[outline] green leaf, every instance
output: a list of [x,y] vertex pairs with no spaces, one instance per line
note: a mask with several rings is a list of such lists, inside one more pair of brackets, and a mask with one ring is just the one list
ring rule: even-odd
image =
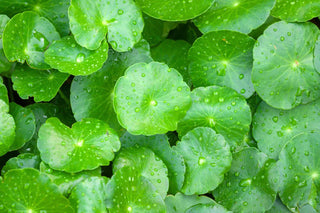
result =
[[9,104],[8,92],[6,87],[3,83],[3,80],[1,76],[0,77],[0,101],[1,99],[4,103]]
[[68,14],[69,14],[70,27],[76,41],[82,46],[92,50],[99,48],[101,41],[105,40],[105,35],[107,34],[109,42],[115,51],[122,52],[130,50],[141,38],[141,33],[144,26],[141,12],[140,11],[133,0],[125,0],[127,1],[119,0],[106,1],[94,0],[72,0],[70,5]]
[[213,204],[215,203],[214,200],[210,199],[210,198],[205,196],[191,195],[185,195],[179,192],[174,195],[176,196],[170,195],[169,195],[165,198],[165,202],[167,211],[167,213],[185,213],[187,209],[198,204]]
[[319,72],[317,73],[320,73],[320,35],[319,35],[317,40],[315,44],[314,53],[314,65],[315,69]]
[[272,208],[265,212],[268,213],[290,213],[289,209],[287,209],[287,207],[283,204],[279,198],[277,198],[272,207]]
[[320,82],[320,76],[316,71],[313,64],[313,50],[320,31],[317,26],[311,23],[287,23],[282,21],[271,25],[267,28],[262,36],[260,36],[253,52],[254,60],[252,78],[255,89],[261,98],[271,106],[275,108],[286,109],[291,109],[301,104],[305,104],[319,98],[320,96],[319,86]]
[[51,22],[52,22],[55,27],[59,33],[63,36],[69,34],[70,31],[68,21],[68,15],[67,13],[70,2],[69,0],[59,0],[59,4],[54,0],[24,0],[23,4],[20,0],[2,0],[2,4],[0,6],[0,13],[6,14],[11,17],[18,13],[26,11],[33,11],[46,18]]
[[208,127],[199,127],[188,132],[176,146],[174,149],[183,156],[186,164],[186,171],[184,184],[181,191],[186,195],[199,194],[204,194],[215,189],[224,179],[224,175],[230,168],[232,159],[232,155],[230,151],[230,147],[221,135],[215,133],[215,131]]
[[[8,16],[0,14],[0,73],[3,72],[8,71],[11,67],[12,64],[11,64],[5,56],[3,49],[2,40],[2,35],[5,27],[9,20],[10,20]],[[1,7],[2,3],[0,6]]]
[[15,139],[15,132],[16,126],[13,118],[9,113],[8,115],[9,109],[9,107],[7,103],[0,99],[0,134],[0,156],[4,155],[5,154],[9,151],[11,146],[13,143]]
[[156,191],[156,189],[150,181],[146,178],[140,175],[140,169],[133,167],[123,167],[114,174],[111,179],[108,183],[106,192],[107,198],[107,207],[110,213],[127,212],[137,212],[145,213],[143,212],[154,213],[165,213],[165,205],[163,200],[161,196]]
[[131,51],[123,53],[118,53],[111,49],[109,50],[108,59],[100,70],[88,76],[76,76],[71,85],[71,93],[70,97],[72,110],[77,121],[79,121],[84,118],[96,118],[106,122],[119,133],[124,131],[120,125],[113,107],[114,87],[118,78],[122,76],[127,68],[132,65],[139,62],[151,62],[150,49],[148,44],[144,39],[135,45],[135,46]]
[[76,185],[85,180],[91,177],[100,176],[101,176],[101,169],[99,166],[97,169],[91,170],[87,170],[75,173],[69,173],[55,170],[51,169],[48,165],[43,162],[41,162],[40,167],[40,171],[48,175],[52,182],[58,186],[60,190],[64,195],[68,196]]
[[73,124],[72,129],[66,126],[57,118],[49,118],[44,125],[42,125],[39,131],[38,146],[41,155],[41,159],[52,168],[61,171],[71,172],[72,173],[84,170],[91,170],[103,165],[109,165],[109,163],[114,157],[114,153],[120,149],[120,142],[116,133],[104,122],[94,119],[84,119],[80,122]]
[[182,21],[192,19],[202,14],[207,11],[214,1],[215,0],[199,0],[195,1],[189,0],[188,1],[182,0],[174,0],[176,1],[168,0],[159,1],[157,0],[136,0],[137,3],[145,13],[154,18],[169,21]]
[[31,153],[23,153],[25,154],[21,154],[16,157],[10,158],[3,167],[1,171],[1,175],[3,176],[10,170],[15,169],[30,168],[39,169],[40,164],[40,160],[41,161],[39,156]]
[[52,67],[59,70],[60,72],[67,73],[74,75],[88,75],[99,70],[107,59],[108,55],[108,45],[106,41],[107,40],[103,40],[100,47],[95,50],[89,50],[77,44],[72,36],[67,36],[58,41],[54,41],[47,51],[45,53],[45,62],[49,64]]
[[253,60],[252,52],[255,41],[250,37],[241,33],[230,31],[217,31],[208,33],[196,40],[189,52],[189,72],[195,87],[216,85],[229,87],[235,90],[246,98],[249,98],[254,92],[253,84],[251,82],[251,75]]
[[13,102],[11,102],[9,106],[10,106],[10,113],[14,119],[16,127],[15,132],[15,139],[13,143],[10,147],[10,151],[16,150],[20,148],[33,137],[34,134],[36,129],[35,121],[35,117],[32,111],[32,110],[23,107]]
[[250,109],[243,96],[242,96],[232,89],[225,87],[211,86],[209,87],[203,87],[194,89],[191,95],[193,103],[186,116],[179,122],[178,131],[180,138],[188,132],[196,127],[210,127],[216,131],[217,133],[222,135],[229,144],[232,151],[235,151],[237,147],[244,145],[244,137],[248,134],[251,122],[251,116]]
[[270,186],[270,182],[268,174],[269,168],[273,160],[269,160],[266,155],[253,148],[246,148],[241,151],[233,154],[233,159],[230,171],[225,174],[225,178],[223,182],[213,193],[214,196],[217,202],[230,210],[240,212],[257,212],[255,213],[264,212],[271,208],[276,198],[276,191]]
[[212,203],[208,204],[198,204],[194,206],[187,209],[186,213],[207,213],[211,212],[218,213],[231,213],[231,212],[227,210],[227,209],[220,205],[216,203]]
[[76,209],[77,213],[84,213],[93,212],[106,213],[108,212],[106,208],[105,201],[105,197],[106,197],[105,193],[106,185],[108,181],[109,180],[105,177],[91,177],[81,182],[75,186],[69,198],[71,205]]
[[113,162],[113,173],[115,173],[119,170],[124,167],[135,167],[140,174],[142,176],[149,180],[155,187],[157,191],[164,199],[167,193],[169,185],[169,181],[167,176],[168,172],[167,168],[161,159],[157,156],[150,149],[143,147],[130,147],[122,149]]
[[279,186],[279,195],[284,204],[290,209],[301,207],[309,203],[318,213],[320,210],[319,198],[320,198],[318,193],[320,189],[320,163],[318,159],[320,149],[319,132],[306,132],[296,136],[289,140],[280,153],[279,160],[270,172],[273,176],[273,182]]
[[4,180],[0,184],[0,211],[3,212],[55,212],[74,213],[73,209],[70,205],[69,201],[60,193],[58,187],[51,182],[49,178],[45,175],[34,169],[30,168],[23,169],[15,169],[11,170],[4,175]]
[[279,18],[288,22],[305,22],[315,17],[320,16],[320,3],[319,1],[307,0],[297,0],[293,1],[281,0],[276,0],[276,4],[271,13],[272,15],[273,16]]
[[20,97],[24,99],[28,99],[30,97],[34,97],[35,102],[45,101],[49,101],[53,99],[62,85],[66,80],[70,76],[60,72],[56,70],[39,70],[33,69],[25,65],[17,65],[12,75],[13,87],[18,93]]
[[191,104],[190,89],[183,80],[181,75],[175,69],[171,68],[164,64],[156,62],[152,62],[148,64],[144,63],[136,64],[128,68],[124,76],[119,78],[115,86],[114,93],[114,109],[117,114],[119,123],[131,133],[135,135],[142,134],[146,135],[161,134],[171,131],[176,130],[178,121],[184,117]]
[[316,130],[320,130],[320,100],[305,105],[301,105],[293,109],[289,110],[283,110],[275,109],[269,106],[264,102],[259,105],[253,119],[253,135],[258,144],[259,149],[266,154],[271,158],[276,159],[278,158],[280,152],[287,141],[303,132]]
[[203,34],[212,31],[223,30],[227,30],[238,31],[244,33],[248,33],[257,28],[264,23],[267,19],[275,3],[275,0],[231,0],[227,1],[223,0],[216,0],[212,7],[203,15],[193,21]]
[[169,193],[174,194],[180,191],[182,187],[184,180],[184,176],[186,168],[185,165],[184,160],[181,155],[172,149],[171,148],[166,135],[162,135],[146,136],[141,135],[137,136],[132,135],[127,132],[120,138],[121,142],[121,146],[124,148],[133,147],[145,147],[153,151],[165,164],[168,169],[169,187]]
[[157,46],[155,48],[151,49],[151,53],[154,60],[160,62],[166,63],[169,67],[174,68],[183,76],[184,81],[188,83],[188,85],[192,85],[192,83],[189,74],[187,65],[188,63],[188,52],[191,46],[189,43],[183,40],[176,40],[166,39]]
[[52,23],[45,18],[40,16],[36,13],[28,11],[16,15],[8,22],[3,33],[3,46],[4,52],[9,61],[17,61],[21,63],[27,62],[31,67],[38,69],[48,69],[51,67],[44,62],[44,52],[48,47],[54,40],[58,40],[60,37]]

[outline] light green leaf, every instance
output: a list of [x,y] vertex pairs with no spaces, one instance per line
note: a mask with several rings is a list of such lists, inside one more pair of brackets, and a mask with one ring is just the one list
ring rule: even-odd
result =
[[96,119],[84,119],[80,122],[73,124],[72,129],[62,124],[58,118],[49,118],[44,125],[42,125],[39,131],[38,146],[41,155],[41,159],[52,168],[60,171],[64,171],[72,173],[78,172],[84,170],[91,170],[103,165],[109,165],[109,163],[114,157],[114,153],[120,149],[120,142],[118,137],[114,130],[112,129],[105,123]]
[[220,205],[216,203],[211,203],[209,204],[198,204],[194,206],[187,209],[186,213],[231,213],[231,212],[227,210],[227,209]]
[[172,21],[182,21],[192,19],[198,16],[207,11],[214,1],[215,0],[187,0],[189,1],[181,0],[165,0],[161,1],[155,0],[136,0],[137,3],[145,13],[154,18],[163,20]]
[[10,170],[15,169],[30,168],[39,169],[40,163],[41,161],[40,156],[30,153],[25,153],[21,154],[16,157],[10,158],[3,167],[1,171],[1,175],[3,176]]
[[[9,20],[10,20],[8,16],[0,14],[0,73],[3,72],[8,71],[11,67],[12,64],[9,62],[5,55],[3,51],[2,39],[2,35],[5,27]],[[2,3],[0,6],[1,7]]]
[[3,80],[1,76],[0,77],[0,101],[1,99],[4,103],[9,104],[8,92],[6,87],[3,83]]
[[122,149],[113,162],[113,173],[116,173],[120,169],[124,167],[135,167],[140,174],[142,176],[149,180],[155,187],[157,192],[164,198],[168,192],[169,182],[167,175],[169,174],[167,168],[161,159],[157,156],[150,149],[143,147],[130,147]]
[[231,31],[217,31],[208,33],[196,40],[189,52],[189,72],[195,87],[216,85],[229,87],[235,90],[246,98],[249,98],[254,92],[253,84],[251,82],[251,76],[253,60],[252,52],[255,40],[244,34]]
[[115,86],[114,93],[114,108],[120,124],[132,134],[136,135],[141,134],[147,135],[160,134],[176,130],[178,121],[184,117],[191,104],[190,89],[185,82],[183,82],[182,76],[174,69],[170,68],[164,64],[156,62],[152,62],[148,64],[144,63],[136,64],[128,68],[124,76],[119,78]]
[[45,101],[49,101],[53,99],[62,85],[66,80],[70,76],[60,72],[56,70],[39,70],[33,69],[26,65],[17,65],[12,75],[13,87],[18,93],[20,97],[24,99],[28,99],[30,97],[34,97],[35,102]]
[[70,5],[68,14],[69,14],[70,27],[76,41],[82,46],[88,49],[93,50],[97,49],[105,38],[107,33],[108,41],[115,51],[124,52],[130,50],[141,38],[141,33],[144,26],[141,12],[133,0],[109,0],[105,1],[97,0],[72,0]]
[[252,78],[255,89],[261,98],[271,106],[275,108],[286,109],[291,109],[301,104],[305,104],[317,99],[320,97],[320,75],[316,71],[313,64],[313,52],[315,44],[320,32],[316,25],[309,23],[287,23],[282,21],[271,25],[266,29],[263,35],[259,37],[253,52],[254,60]]
[[4,52],[9,61],[17,61],[21,63],[27,62],[31,67],[38,69],[48,69],[51,67],[44,62],[44,52],[48,47],[54,40],[58,40],[60,37],[52,23],[45,18],[40,16],[36,13],[29,11],[15,15],[8,23],[3,33],[3,46]]
[[223,182],[213,193],[214,196],[217,202],[232,211],[245,213],[248,212],[262,213],[271,208],[276,198],[276,191],[269,185],[271,185],[268,174],[269,168],[273,160],[268,159],[266,155],[253,148],[246,148],[241,151],[233,154],[233,159],[231,168],[229,172],[225,174],[225,178]]
[[9,109],[9,107],[7,103],[0,99],[0,133],[1,131],[0,138],[0,156],[1,156],[7,153],[10,149],[10,148],[13,143],[15,139],[15,130],[16,126],[13,118],[9,113],[8,115]]
[[45,62],[49,64],[52,67],[59,70],[60,72],[67,73],[74,75],[88,75],[99,70],[107,59],[108,55],[108,45],[106,41],[107,40],[103,40],[100,47],[95,50],[89,50],[77,44],[72,36],[67,36],[58,41],[54,41],[47,51],[45,53]]
[[319,35],[317,40],[315,44],[314,53],[314,65],[315,69],[319,72],[317,73],[320,73],[320,35]]
[[45,175],[34,169],[30,168],[26,168],[22,169],[15,169],[11,170],[5,174],[3,182],[0,182],[0,210],[4,212],[55,212],[74,213],[73,209],[70,205],[69,201],[60,193],[58,187],[51,182],[49,178]]
[[215,131],[208,127],[199,127],[188,132],[176,146],[174,149],[183,156],[186,164],[186,171],[184,184],[181,191],[186,195],[199,194],[204,194],[215,189],[224,179],[224,175],[230,168],[232,159],[232,155],[230,151],[230,147],[221,135],[215,133]]
[[203,87],[194,89],[191,95],[193,103],[186,116],[179,122],[178,129],[179,136],[181,137],[196,127],[210,127],[216,131],[217,133],[222,135],[229,144],[232,151],[234,151],[244,145],[244,139],[249,132],[251,121],[251,116],[250,109],[243,96],[242,96],[232,89],[225,87],[212,86],[208,87]]

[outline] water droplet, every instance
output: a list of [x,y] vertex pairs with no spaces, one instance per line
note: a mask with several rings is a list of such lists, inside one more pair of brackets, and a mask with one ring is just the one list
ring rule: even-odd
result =
[[79,63],[83,62],[85,58],[85,55],[83,53],[79,53],[76,58],[76,62]]
[[275,116],[271,119],[276,123],[278,122],[278,118],[279,117]]
[[125,12],[123,10],[119,9],[118,12],[119,15],[121,15]]

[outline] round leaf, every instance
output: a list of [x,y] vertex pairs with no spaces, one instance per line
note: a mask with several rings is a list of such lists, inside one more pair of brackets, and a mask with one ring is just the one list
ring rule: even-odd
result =
[[230,146],[232,151],[235,151],[236,147],[244,145],[244,139],[249,131],[251,120],[251,116],[250,109],[243,96],[240,95],[230,88],[214,86],[209,86],[211,87],[199,88],[194,89],[191,95],[193,103],[186,116],[179,122],[178,129],[179,136],[181,137],[196,127],[210,127],[223,136]]
[[52,23],[45,18],[40,16],[36,13],[29,11],[15,15],[8,23],[3,33],[3,46],[4,52],[9,61],[17,61],[21,63],[27,62],[31,67],[38,69],[48,69],[51,67],[44,62],[44,52],[53,41],[60,39],[60,37]]
[[251,75],[253,59],[252,52],[255,41],[250,37],[241,33],[229,31],[218,31],[214,32],[208,33],[196,40],[189,52],[189,72],[195,87],[216,85],[229,87],[235,90],[246,98],[248,98],[255,92],[251,80]]
[[76,76],[71,85],[71,92],[70,97],[72,110],[77,121],[79,121],[84,118],[96,118],[106,122],[114,129],[118,132],[123,132],[123,128],[120,126],[113,108],[114,86],[118,78],[122,76],[127,68],[132,65],[139,62],[151,62],[152,60],[150,55],[148,43],[144,40],[138,42],[131,51],[123,53],[116,52],[110,49],[108,55],[108,59],[100,70],[88,76]]
[[283,0],[276,0],[276,4],[273,9],[271,14],[275,17],[279,18],[288,22],[304,22],[309,20],[315,17],[320,16],[320,2],[316,0],[317,1],[309,0],[295,0],[291,1]]
[[125,75],[118,80],[115,86],[114,93],[114,107],[118,117],[119,123],[132,134],[142,134],[146,135],[161,134],[171,131],[176,130],[178,121],[184,117],[191,104],[190,89],[185,82],[183,82],[182,76],[174,69],[168,67],[167,65],[155,62],[148,63],[150,64],[139,63],[132,66],[127,69]]
[[261,98],[271,106],[275,108],[286,109],[291,109],[301,104],[305,104],[319,98],[320,94],[319,86],[320,82],[320,76],[316,71],[313,64],[313,50],[320,31],[317,26],[311,23],[294,23],[278,22],[271,25],[267,28],[262,36],[260,36],[253,52],[254,59],[252,79],[255,89]]
[[103,165],[108,165],[110,161],[114,159],[114,152],[118,151],[120,147],[120,142],[116,133],[108,125],[101,121],[94,119],[84,119],[80,122],[73,124],[72,129],[69,128],[60,122],[59,118],[49,118],[44,125],[42,125],[39,131],[38,146],[41,155],[41,159],[52,168],[57,170],[69,172],[78,172],[84,170],[91,170]]
[[109,180],[105,177],[91,177],[76,185],[71,194],[69,198],[71,205],[76,209],[77,213],[84,213],[93,212],[106,213],[108,212],[105,205],[105,197],[106,197],[105,193],[106,185],[108,181]]
[[121,137],[121,144],[123,148],[134,147],[144,147],[148,148],[154,152],[165,164],[168,169],[169,187],[169,193],[174,194],[180,191],[182,187],[184,180],[185,169],[186,171],[184,160],[181,155],[172,149],[171,148],[166,135],[142,136],[143,135],[135,136],[127,132]]
[[157,193],[155,188],[151,182],[146,178],[140,175],[140,169],[133,167],[123,167],[114,174],[111,179],[108,183],[106,192],[107,198],[107,207],[110,213],[127,212],[137,212],[160,213],[165,213],[165,205],[163,200],[161,196]]
[[301,105],[293,109],[289,110],[283,110],[275,109],[269,106],[264,102],[259,105],[253,119],[253,135],[258,144],[259,149],[266,154],[271,158],[277,159],[281,150],[287,141],[303,132],[316,130],[320,130],[320,100],[315,101],[306,105]]
[[215,189],[223,180],[224,176],[223,176],[229,169],[231,165],[232,157],[228,143],[224,140],[223,136],[216,134],[215,131],[208,127],[199,127],[192,130],[182,137],[182,140],[174,147],[176,151],[182,155],[186,163],[186,168],[185,181],[181,191],[187,195],[198,194],[204,194]]
[[247,148],[234,154],[231,168],[229,172],[225,174],[225,178],[223,182],[213,193],[214,196],[217,202],[230,210],[237,212],[251,212],[262,213],[271,208],[276,198],[276,192],[270,185],[268,174],[269,168],[273,160],[269,160],[266,155],[253,148]]
[[116,173],[120,169],[127,166],[131,167],[135,167],[140,173],[140,175],[148,179],[155,187],[160,195],[164,198],[167,193],[169,185],[169,181],[167,176],[168,172],[167,168],[161,159],[152,152],[151,150],[144,147],[131,147],[120,150],[121,151],[117,156],[113,163],[113,172]]
[[2,176],[10,170],[14,169],[31,168],[39,169],[40,161],[41,161],[39,156],[34,154],[28,153],[23,153],[25,154],[21,154],[16,157],[10,158],[3,167],[1,171],[1,174]]
[[74,75],[88,75],[99,70],[107,59],[108,55],[108,43],[104,40],[99,48],[95,50],[89,50],[85,48],[78,45],[72,36],[68,36],[54,42],[45,53],[45,61],[52,67],[59,70],[61,72],[68,73]]
[[232,213],[226,209],[222,206],[218,204],[214,203],[210,203],[212,204],[198,204],[194,206],[187,209],[186,213],[212,213],[210,212],[219,213]]
[[188,66],[187,68],[188,60],[188,50],[190,49],[191,45],[187,42],[183,40],[174,40],[166,39],[157,46],[155,48],[151,49],[151,53],[154,60],[160,62],[166,63],[169,67],[175,68],[183,77],[184,81],[188,83],[188,85],[192,85],[191,80],[188,71]]
[[13,143],[10,147],[10,151],[16,150],[20,148],[33,137],[34,134],[36,129],[35,121],[35,117],[31,109],[24,108],[17,104],[13,102],[11,103],[10,104],[10,113],[14,119],[16,127],[15,131],[16,133],[15,139]]
[[[10,20],[8,16],[0,14],[0,73],[3,72],[7,71],[11,68],[11,64],[5,56],[4,51],[3,53],[2,36],[3,32],[5,27],[9,20]],[[1,7],[2,3],[0,6]]]
[[320,132],[309,132],[307,133],[303,133],[291,139],[283,148],[279,156],[279,160],[273,170],[270,171],[274,174],[273,180],[279,187],[279,195],[284,204],[290,209],[301,207],[309,203],[318,213],[320,211],[319,200],[320,198],[318,193],[320,189],[320,163],[318,159],[320,148]]
[[0,101],[1,99],[4,103],[9,104],[8,92],[6,87],[3,83],[2,77],[0,75]]
[[154,18],[163,20],[172,21],[182,21],[192,19],[200,15],[210,8],[209,7],[213,4],[214,0],[199,0],[195,1],[189,0],[188,1],[182,0],[165,0],[161,1],[155,0],[136,0],[137,3],[145,13]]
[[248,33],[263,24],[267,19],[273,6],[274,6],[275,0],[231,0],[227,1],[223,0],[216,0],[212,7],[203,15],[193,21],[203,34],[211,31],[222,30],[227,30],[238,31],[244,33]]
[[0,98],[0,134],[0,156],[4,155],[5,154],[9,151],[11,146],[13,143],[15,139],[15,127],[16,129],[15,123],[13,118],[9,113],[8,115],[9,110],[9,106],[2,100]]
[[72,0],[70,5],[68,14],[69,14],[70,27],[76,41],[82,46],[92,50],[99,48],[101,41],[105,40],[105,35],[108,34],[108,40],[115,51],[124,52],[130,50],[141,38],[141,34],[144,25],[141,12],[140,11],[133,0],[111,0],[104,1],[96,0]]
[[45,101],[49,101],[53,99],[56,95],[59,89],[66,80],[69,75],[60,72],[56,70],[36,70],[31,68],[26,65],[17,65],[12,75],[13,87],[18,93],[20,97],[25,98],[23,99],[28,99],[29,96],[34,98],[35,102]]
[[314,52],[314,65],[315,69],[319,72],[317,73],[320,73],[320,35],[319,35],[315,45]]
[[23,169],[15,169],[11,170],[5,174],[3,182],[0,182],[0,211],[3,212],[57,212],[72,213],[74,212],[68,201],[59,191],[56,185],[53,184],[47,176],[34,169],[30,168]]

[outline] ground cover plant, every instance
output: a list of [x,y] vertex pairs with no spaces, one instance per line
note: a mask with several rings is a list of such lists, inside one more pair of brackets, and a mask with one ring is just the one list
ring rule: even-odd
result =
[[253,213],[320,212],[320,0],[89,0],[0,0],[0,212],[51,213],[94,213],[98,212],[123,213],[205,213],[236,212]]

